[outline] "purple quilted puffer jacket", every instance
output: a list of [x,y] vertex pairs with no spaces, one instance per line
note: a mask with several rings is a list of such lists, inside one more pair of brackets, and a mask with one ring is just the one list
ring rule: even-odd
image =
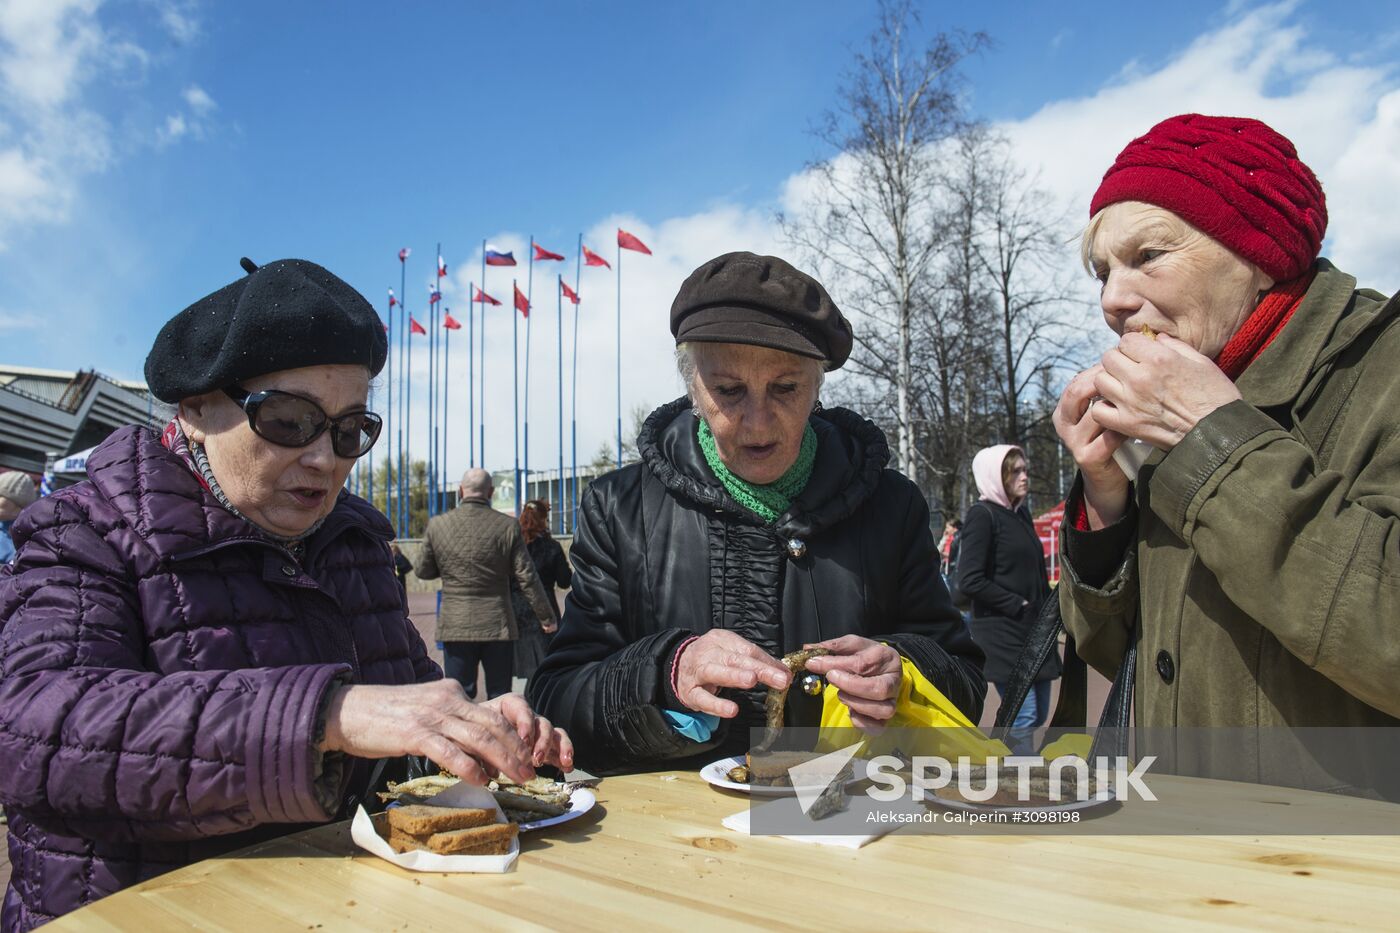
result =
[[407,684],[441,677],[410,621],[387,545],[392,529],[368,504],[343,492],[325,524],[308,541],[303,564],[220,505],[152,431],[132,427],[115,432],[88,460],[89,481],[37,501],[13,526],[18,561],[0,580],[0,800],[9,815],[9,850],[13,873],[0,920],[4,931],[24,930],[159,873],[308,824],[334,819],[366,782],[370,763],[314,751],[320,710],[329,688],[338,683]]

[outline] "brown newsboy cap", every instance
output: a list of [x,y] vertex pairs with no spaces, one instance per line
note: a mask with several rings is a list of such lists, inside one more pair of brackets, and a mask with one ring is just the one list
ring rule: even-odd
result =
[[826,361],[828,371],[840,368],[848,358],[853,343],[852,328],[821,284],[780,258],[733,251],[710,260],[692,272],[680,288],[671,308],[671,330],[677,342],[747,343]]

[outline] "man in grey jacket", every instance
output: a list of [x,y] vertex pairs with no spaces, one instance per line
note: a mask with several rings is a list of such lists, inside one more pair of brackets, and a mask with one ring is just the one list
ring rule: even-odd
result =
[[513,661],[513,642],[519,634],[511,606],[509,581],[513,577],[542,625],[554,625],[550,603],[529,556],[517,521],[489,506],[494,488],[489,472],[473,468],[465,473],[459,488],[460,506],[429,521],[416,573],[420,579],[443,578],[443,597],[435,638],[443,644],[445,674],[461,683],[469,699],[475,699],[478,664],[484,665],[488,699],[510,692]]

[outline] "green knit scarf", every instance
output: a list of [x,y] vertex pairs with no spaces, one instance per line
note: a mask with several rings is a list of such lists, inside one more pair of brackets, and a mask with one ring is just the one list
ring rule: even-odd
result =
[[791,502],[805,487],[812,473],[817,451],[817,437],[811,425],[806,426],[796,461],[782,477],[770,484],[762,485],[752,484],[735,475],[720,459],[712,431],[704,419],[698,419],[697,436],[707,464],[734,500],[756,514],[766,522],[772,523],[790,506]]

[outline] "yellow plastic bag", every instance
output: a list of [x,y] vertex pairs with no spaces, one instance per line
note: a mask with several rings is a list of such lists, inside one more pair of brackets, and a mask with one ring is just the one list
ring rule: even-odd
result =
[[[985,735],[907,658],[901,658],[902,668],[901,688],[896,701],[896,712],[888,724],[889,729],[922,729],[912,743],[906,731],[898,744],[887,732],[879,736],[866,736],[860,755],[865,756],[892,753],[896,748],[908,756],[934,756],[952,761],[964,757],[977,761],[1011,756],[1012,752],[1006,745]],[[827,731],[854,729],[849,710],[839,699],[837,688],[828,684],[823,691],[823,707],[818,751],[832,751],[850,744],[850,732],[834,733]],[[1049,762],[1066,755],[1088,759],[1093,737],[1081,732],[1063,736],[1041,749],[1039,755]]]
[[[976,761],[1011,755],[1010,749],[1001,742],[988,738],[907,658],[901,658],[902,666],[901,688],[896,701],[896,712],[887,725],[890,730],[919,730],[912,749],[909,731],[865,737],[862,755],[889,754],[897,748],[906,755],[936,756],[951,760],[967,757]],[[828,684],[824,689],[819,750],[829,751],[849,745],[850,732],[834,733],[828,730],[853,729],[849,709],[839,700],[837,688]],[[901,735],[902,741],[895,741],[895,735]]]

